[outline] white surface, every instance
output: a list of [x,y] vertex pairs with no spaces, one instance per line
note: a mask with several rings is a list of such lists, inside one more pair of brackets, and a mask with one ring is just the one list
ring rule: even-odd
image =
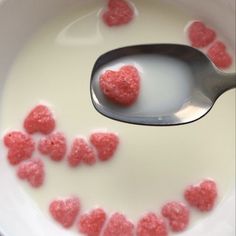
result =
[[[0,232],[2,226],[2,231],[6,233],[6,236],[17,236],[30,235],[34,236],[57,235],[72,235],[73,233],[69,232],[65,232],[48,221],[37,208],[35,204],[17,184],[18,184],[14,175],[10,170],[6,162],[0,161],[0,184],[1,190],[4,189],[0,194]],[[17,1],[10,1],[10,5],[0,8],[0,19],[4,17],[6,23],[2,20],[0,22],[0,31],[7,27],[3,25],[11,22],[17,22],[18,25],[24,25],[25,32],[21,32],[13,30],[4,31],[4,34],[0,34],[0,55],[6,55],[6,57],[0,57],[0,63],[1,68],[0,73],[6,72],[9,64],[17,49],[28,35],[32,28],[32,25],[37,25],[37,20],[42,21],[44,14],[47,19],[50,11],[58,11],[63,4],[65,3],[72,4],[72,1],[68,3],[68,0],[59,2],[58,1],[50,1],[51,5],[58,6],[58,9],[54,7],[52,8],[44,1],[42,1],[42,8],[48,8],[37,12],[38,7],[32,7],[30,12],[34,18],[35,22],[22,19],[24,18],[31,17],[27,14],[23,13],[23,11],[29,12],[27,3],[24,7],[19,8]],[[223,201],[214,214],[202,221],[191,230],[181,235],[188,236],[197,236],[201,235],[206,236],[234,236],[234,194],[233,192],[227,200]],[[214,131],[215,140],[219,147],[221,140],[217,138],[219,132],[223,137],[226,137],[228,131],[230,135],[231,148],[235,137],[230,130],[234,117],[232,117],[233,111],[230,112],[225,106],[228,102],[232,101],[234,94],[232,90],[230,93],[223,97],[212,114],[212,116],[208,115],[209,122],[211,121],[212,117],[218,114],[224,121],[224,117],[229,125],[219,124],[216,130],[210,130],[209,123],[201,122],[195,125],[195,131],[186,127],[181,130],[181,137],[190,137],[191,132],[196,135],[196,130],[200,128],[205,130],[208,129],[209,134]],[[69,137],[75,135],[73,124],[71,127],[62,126],[69,123],[67,122],[61,122],[60,126],[63,130],[67,129]],[[75,129],[85,134],[88,134],[89,130],[94,127],[94,124],[88,122],[88,126],[84,127],[79,126]],[[9,112],[9,121],[3,119],[4,127],[7,127],[7,124],[16,124],[16,120]],[[75,41],[68,40],[68,38],[62,37],[63,33],[57,40],[62,44],[69,43],[70,45],[75,43]],[[6,21],[7,16],[11,15],[17,16],[18,13],[23,15],[14,21],[8,18],[9,22]],[[22,101],[21,105],[26,109],[29,104],[29,99],[26,97],[21,100]],[[140,128],[140,133],[144,136],[149,134],[152,130]],[[140,134],[133,128],[130,135],[139,138]],[[221,159],[217,166],[225,168],[225,159]],[[109,122],[108,129],[120,128],[111,122]],[[62,100],[60,103],[66,107],[71,102]],[[179,136],[178,127],[175,133],[176,137],[172,137],[172,142]],[[53,167],[50,175],[58,176],[58,172],[53,172]],[[8,43],[13,37],[13,39],[17,38],[17,42]],[[56,108],[56,112],[60,115],[64,109],[61,110]],[[31,101],[32,104],[36,103],[37,95]],[[136,147],[136,142],[130,142],[131,147]],[[19,10],[13,14],[12,13],[12,7]],[[189,146],[189,151],[186,150],[185,154],[193,152]],[[165,133],[162,129],[160,136],[165,136]],[[61,166],[60,166],[59,171],[67,169]],[[103,121],[99,121],[97,125],[103,125]],[[208,142],[208,137],[203,137],[204,141]],[[0,157],[1,159],[6,155],[2,152]],[[222,26],[226,22],[228,18],[224,18],[225,22],[221,23]],[[101,37],[95,37],[97,41],[101,40]],[[23,114],[22,113],[14,114],[19,117]],[[161,143],[165,146],[165,141],[163,139]],[[228,105],[233,109],[233,103]],[[211,125],[212,129],[218,125]],[[119,177],[121,173],[117,172],[117,177]],[[86,119],[86,112],[84,115],[84,119]],[[4,15],[1,14],[4,8]],[[214,122],[218,122],[222,119],[219,119]],[[52,100],[52,104],[57,103]],[[222,116],[221,114],[223,109],[224,113]],[[196,154],[196,158],[195,162],[198,162]],[[14,227],[12,227],[12,222],[14,222]],[[85,86],[83,90],[86,90],[86,83]],[[137,172],[135,173],[138,175],[141,173]],[[31,10],[35,8],[35,12]],[[199,140],[195,137],[195,141]],[[198,153],[202,153],[200,149]],[[97,170],[99,174],[99,166]],[[60,178],[58,178],[58,182],[60,182]],[[222,185],[224,188],[224,184],[222,181]],[[174,187],[178,189],[178,185]],[[46,197],[50,199],[50,195]],[[213,227],[215,231],[211,231]],[[1,60],[1,59],[6,58],[6,60]],[[2,79],[4,74],[1,74]],[[28,82],[27,77],[25,82]],[[16,84],[16,87],[21,86]],[[13,35],[16,33],[17,37]],[[212,143],[211,149],[213,146],[213,141]],[[115,161],[114,165],[118,163]],[[137,186],[137,192],[138,190],[139,186]],[[62,5],[58,5],[60,2]],[[38,14],[41,14],[39,18]],[[223,28],[229,28],[224,26]],[[61,86],[64,88],[67,86]],[[6,204],[7,201],[10,204]],[[7,0],[5,4],[9,1]]]

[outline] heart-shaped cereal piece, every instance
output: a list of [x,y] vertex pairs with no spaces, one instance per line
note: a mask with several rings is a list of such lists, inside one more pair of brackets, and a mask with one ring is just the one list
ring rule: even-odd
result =
[[86,140],[82,138],[76,138],[73,143],[72,146],[70,153],[68,157],[68,161],[70,165],[70,166],[74,167],[79,165],[82,162],[88,165],[92,165],[96,163],[96,154],[92,147],[88,144]]
[[35,144],[31,137],[29,135],[19,131],[8,132],[4,137],[4,142],[5,146],[9,149],[8,152],[8,159],[11,165],[16,165],[25,160],[31,158],[32,155],[35,149]]
[[78,198],[72,197],[74,198],[71,198],[60,200],[61,199],[52,201],[49,207],[49,210],[53,218],[60,224],[64,227],[67,228],[71,227],[74,223],[79,213],[80,209],[80,201]]
[[211,43],[213,42],[216,37],[216,34],[214,30],[207,27],[203,22],[199,21],[195,21],[189,26],[188,31],[188,36],[191,42],[192,46],[198,48],[202,48],[207,46]]
[[90,141],[92,144],[96,149],[98,154],[98,158],[102,161],[106,161],[112,158],[116,151],[119,143],[119,139],[117,135],[113,133],[105,132],[97,132],[90,135]]
[[107,224],[105,227],[104,231],[103,236],[133,236],[134,234],[134,227],[133,223],[127,220],[125,216],[119,213],[116,213],[112,215]]
[[45,175],[44,169],[44,165],[42,161],[38,159],[33,159],[35,160],[30,160],[22,163],[20,164],[18,170],[17,169],[17,174],[19,178],[24,180],[25,179],[29,182],[31,186],[36,188],[41,186],[43,184]]
[[224,43],[220,41],[217,41],[213,43],[208,50],[207,54],[208,56],[212,61],[218,68],[225,69],[231,66],[232,62],[232,58],[230,54],[227,51],[227,49]]
[[165,204],[162,209],[162,215],[168,219],[169,221],[170,226],[173,232],[180,232],[186,229],[189,223],[189,218],[190,218],[189,214],[189,210],[183,203],[177,202],[171,202],[166,204]]
[[88,236],[99,236],[105,223],[107,217],[105,211],[101,209],[96,209],[87,214],[81,215],[79,219],[78,226],[80,232]]
[[123,0],[109,0],[108,4],[108,8],[102,15],[102,16],[104,23],[111,27],[113,26],[117,26],[127,24],[133,19],[134,15],[134,11],[127,1]]
[[204,212],[212,210],[215,204],[215,202],[217,198],[217,188],[216,183],[212,180],[204,180],[204,181],[197,185],[192,185],[187,188],[184,193],[185,198],[191,206],[198,208],[199,210]]
[[136,232],[137,236],[167,236],[168,234],[166,225],[163,219],[159,217],[155,216],[157,215],[153,213],[149,213],[140,219],[137,226],[137,230]]
[[133,104],[137,99],[139,94],[140,88],[140,77],[138,71],[134,66],[128,65],[120,68],[120,70],[118,71],[107,70],[105,73],[100,76],[99,82],[100,88],[103,93],[107,98],[116,103],[124,106],[128,106]]
[[60,132],[56,132],[56,133],[51,134],[46,137],[43,137],[39,142],[38,150],[39,148],[39,150],[42,154],[50,156],[51,159],[55,161],[59,161],[63,159],[65,155],[67,146],[66,144],[66,140],[65,136],[61,133]]
[[42,133],[43,134],[48,134],[52,132],[54,130],[55,126],[55,120],[52,113],[47,106],[43,105],[38,105],[29,113],[24,122],[24,127],[26,131],[30,134],[32,134],[38,132]]

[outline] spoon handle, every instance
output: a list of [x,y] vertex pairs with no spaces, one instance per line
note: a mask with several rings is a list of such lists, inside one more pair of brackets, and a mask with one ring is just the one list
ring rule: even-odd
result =
[[218,75],[216,87],[217,94],[220,95],[226,91],[231,89],[236,88],[236,73],[229,73],[221,72],[222,71],[218,72]]

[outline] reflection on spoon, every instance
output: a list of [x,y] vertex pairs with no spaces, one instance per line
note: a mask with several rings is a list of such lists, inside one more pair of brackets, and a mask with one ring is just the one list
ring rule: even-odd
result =
[[[93,104],[100,113],[110,118],[121,121],[130,123],[146,125],[175,125],[188,123],[197,120],[205,115],[212,107],[218,97],[227,90],[236,87],[236,74],[226,74],[216,69],[208,58],[200,51],[189,46],[172,44],[154,44],[152,45],[140,45],[127,47],[116,49],[106,53],[99,57],[94,66],[92,73],[90,91]],[[136,103],[129,107],[122,107],[111,102],[104,96],[99,87],[99,77],[107,70],[117,70],[125,65],[133,65],[138,69],[141,77],[141,89],[139,97]]]

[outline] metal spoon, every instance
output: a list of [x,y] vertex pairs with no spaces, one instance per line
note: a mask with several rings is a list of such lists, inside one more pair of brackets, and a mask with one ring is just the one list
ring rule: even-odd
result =
[[[236,73],[224,73],[216,68],[206,55],[196,49],[186,45],[168,44],[152,44],[150,45],[139,45],[120,48],[110,51],[100,56],[97,60],[92,71],[90,89],[92,102],[96,110],[107,117],[120,121],[130,123],[142,125],[147,125],[164,126],[186,124],[197,120],[201,118],[209,112],[219,96],[228,90],[236,87]],[[186,63],[191,70],[193,77],[193,81],[194,85],[188,100],[179,110],[170,112],[165,114],[144,113],[141,108],[131,113],[132,107],[122,107],[114,104],[106,100],[99,90],[97,78],[95,78],[98,71],[106,65],[118,59],[122,59],[128,56],[138,56],[141,55],[152,55],[165,56],[179,60],[182,62]]]

